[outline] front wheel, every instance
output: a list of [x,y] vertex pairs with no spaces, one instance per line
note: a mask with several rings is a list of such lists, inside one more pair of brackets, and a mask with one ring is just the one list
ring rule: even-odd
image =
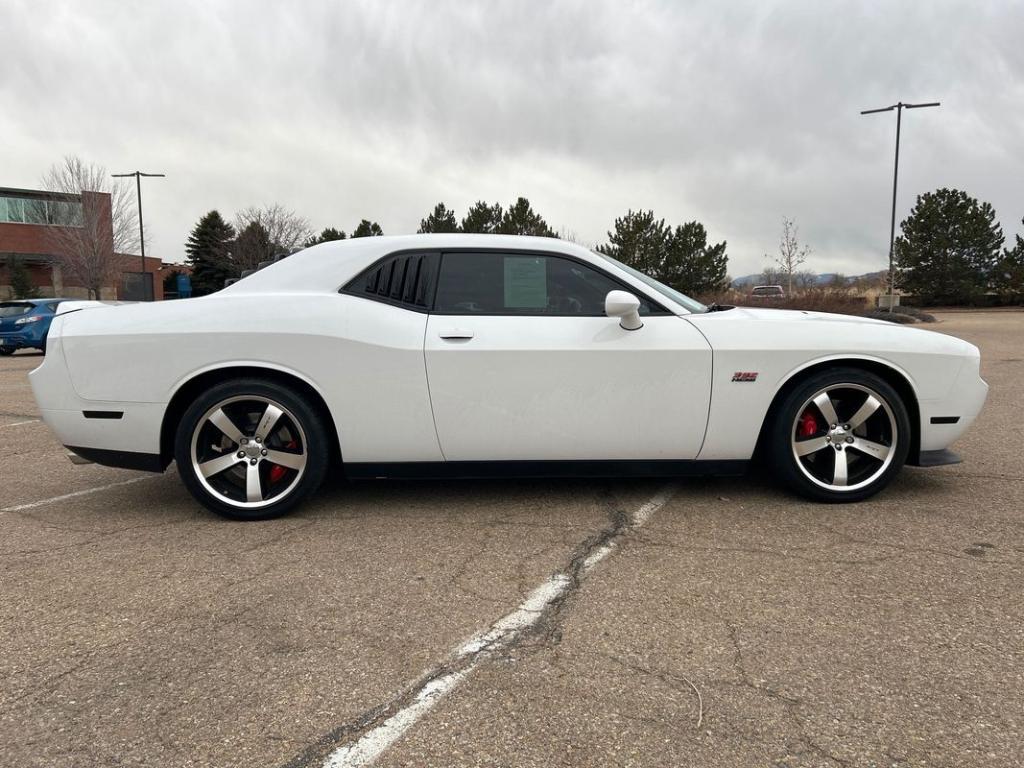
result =
[[771,459],[779,479],[798,493],[818,501],[843,502],[863,500],[882,490],[902,468],[909,450],[911,427],[907,409],[898,393],[883,379],[869,372],[852,368],[837,368],[812,375],[790,392],[776,412],[771,429],[770,442]]
[[175,457],[181,479],[195,498],[211,511],[226,517],[243,520],[269,519],[287,513],[319,487],[325,475],[329,453],[328,436],[316,411],[305,397],[274,382],[258,379],[245,379],[220,384],[203,393],[186,411],[178,426],[175,445]]
[[0,356],[8,356],[13,355],[16,350],[16,348],[12,346],[0,346]]

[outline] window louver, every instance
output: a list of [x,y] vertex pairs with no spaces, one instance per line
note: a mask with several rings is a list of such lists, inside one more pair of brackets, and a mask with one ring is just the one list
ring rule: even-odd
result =
[[343,292],[361,295],[388,303],[395,303],[411,309],[428,309],[433,296],[433,287],[439,259],[437,253],[408,253],[385,260],[366,271],[343,288]]

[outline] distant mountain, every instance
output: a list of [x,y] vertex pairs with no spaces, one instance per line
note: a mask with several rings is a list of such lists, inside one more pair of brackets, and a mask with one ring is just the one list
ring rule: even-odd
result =
[[[762,284],[762,273],[757,273],[734,278],[732,282],[732,287],[740,289]],[[882,271],[867,273],[861,275],[849,276],[844,277],[847,283],[852,283],[861,280],[871,280],[884,279],[888,273],[884,270]],[[815,275],[815,283],[818,285],[827,285],[836,279],[837,273],[823,273]]]

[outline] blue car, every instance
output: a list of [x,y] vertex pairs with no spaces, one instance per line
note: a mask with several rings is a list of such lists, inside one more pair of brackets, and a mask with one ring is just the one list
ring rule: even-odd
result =
[[0,355],[10,355],[20,348],[36,348],[45,354],[47,334],[59,304],[68,299],[54,298],[3,301],[0,305]]

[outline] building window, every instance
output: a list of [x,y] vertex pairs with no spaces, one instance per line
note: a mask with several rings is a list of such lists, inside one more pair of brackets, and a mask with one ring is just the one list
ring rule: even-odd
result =
[[3,220],[9,222],[20,223],[24,222],[23,201],[17,198],[6,198],[6,213]]
[[79,227],[83,225],[82,208],[80,203],[61,201],[50,201],[48,204],[48,223],[60,226],[70,226]]
[[0,196],[0,222],[79,227],[83,226],[83,214],[82,203],[75,201],[49,200],[34,198],[22,198],[6,196]]
[[23,200],[24,209],[25,223],[36,224],[47,224],[47,205],[45,200],[31,199]]

